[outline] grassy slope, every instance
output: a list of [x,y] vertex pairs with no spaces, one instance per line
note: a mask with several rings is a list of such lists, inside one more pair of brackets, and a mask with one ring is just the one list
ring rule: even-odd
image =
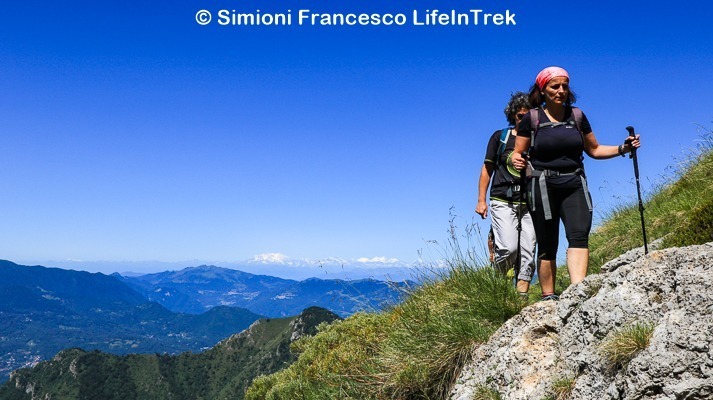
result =
[[[450,385],[468,356],[473,343],[485,341],[497,328],[522,307],[511,284],[502,279],[474,257],[470,250],[462,251],[453,238],[449,247],[449,267],[447,271],[414,291],[403,303],[381,313],[355,315],[343,321],[324,327],[318,335],[296,342],[292,350],[301,354],[296,363],[283,371],[256,379],[248,391],[246,399],[324,399],[331,398],[354,399],[440,399],[446,396]],[[713,133],[709,131],[704,134],[703,145],[686,166],[680,169],[681,177],[673,183],[663,186],[645,203],[648,240],[665,237],[664,247],[697,244],[713,240],[713,172]],[[602,264],[625,251],[642,245],[638,204],[618,207],[591,236],[591,273],[597,273]],[[560,291],[569,285],[566,268],[560,268],[557,285]],[[536,294],[538,285],[534,285],[532,299]]]
[[[706,243],[712,240],[711,213],[713,209],[713,147],[713,132],[707,130],[703,135],[701,144],[688,162],[678,168],[674,174],[680,177],[670,184],[664,185],[646,200],[644,214],[649,242],[659,238],[664,238],[662,248]],[[642,246],[641,222],[638,204],[625,207],[620,207],[612,211],[606,221],[591,235],[590,242],[591,251],[590,262],[590,272],[597,272],[604,263],[629,249]]]
[[455,242],[447,270],[412,292],[404,302],[385,312],[369,314],[361,313],[323,328],[316,336],[300,340],[293,345],[293,350],[301,354],[297,362],[285,370],[256,380],[247,394],[246,399],[325,399],[330,398],[353,399],[406,398],[412,399],[443,397],[468,357],[473,344],[484,341],[505,321],[518,313],[524,305],[509,281],[504,279],[490,268],[471,268],[479,264],[472,253],[462,253]]

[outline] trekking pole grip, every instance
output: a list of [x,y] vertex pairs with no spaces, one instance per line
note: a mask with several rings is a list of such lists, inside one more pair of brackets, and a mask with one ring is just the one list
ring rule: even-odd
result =
[[527,173],[529,158],[528,152],[524,150],[521,154],[524,160],[525,160],[525,164],[523,168],[520,172],[522,181],[524,182],[525,181],[527,177]]
[[[635,131],[633,126],[628,126],[625,128],[628,132],[630,137],[635,137]],[[631,150],[629,157],[630,158],[634,158],[635,156],[636,148],[633,147],[633,144]]]

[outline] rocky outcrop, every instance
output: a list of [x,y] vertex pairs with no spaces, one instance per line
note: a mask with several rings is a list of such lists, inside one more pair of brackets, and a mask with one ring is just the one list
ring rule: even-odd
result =
[[[528,307],[501,327],[488,342],[474,349],[472,362],[463,369],[451,394],[451,400],[482,398],[482,393],[499,394],[502,399],[573,399],[713,399],[713,257],[713,242],[704,245],[654,251],[645,256],[641,250],[626,253],[603,267],[604,273],[587,277],[582,283],[572,286],[562,294],[560,301],[539,302]],[[648,345],[627,362],[614,363],[606,358],[602,345],[623,328],[637,324],[654,326]]]

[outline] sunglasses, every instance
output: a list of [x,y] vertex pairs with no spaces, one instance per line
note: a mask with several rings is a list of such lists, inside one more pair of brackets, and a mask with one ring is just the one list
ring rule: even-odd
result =
[[522,120],[522,119],[526,113],[517,113],[519,114],[515,114],[517,115],[515,116],[517,120]]

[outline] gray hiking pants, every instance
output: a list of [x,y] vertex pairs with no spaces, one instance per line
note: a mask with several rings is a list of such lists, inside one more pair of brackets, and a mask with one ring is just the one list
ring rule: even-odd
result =
[[534,252],[535,254],[536,236],[532,220],[525,204],[512,204],[505,202],[491,199],[490,205],[495,244],[495,263],[498,270],[505,273],[517,263],[518,239],[517,227],[518,221],[518,211],[522,213],[521,250],[521,266],[517,279],[530,282],[534,274],[535,269]]

